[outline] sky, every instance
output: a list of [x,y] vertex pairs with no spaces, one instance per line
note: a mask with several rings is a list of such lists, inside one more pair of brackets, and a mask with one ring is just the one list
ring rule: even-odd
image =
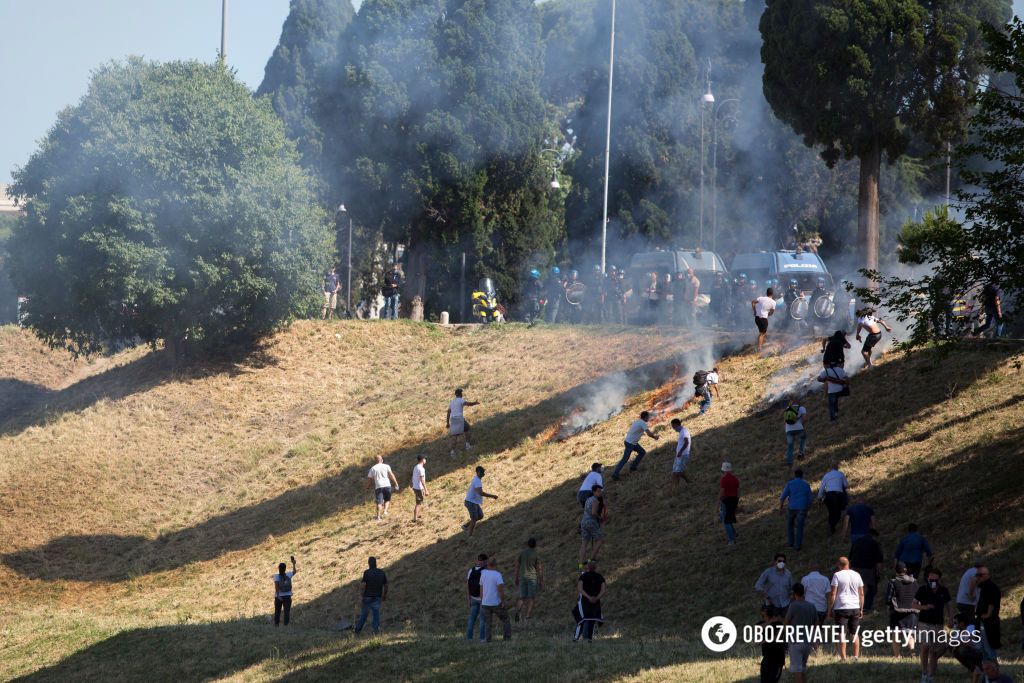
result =
[[[0,27],[4,27],[0,45],[0,71],[4,76],[0,106],[0,184],[10,183],[13,168],[24,164],[63,107],[73,104],[84,94],[91,70],[102,63],[134,54],[157,60],[194,59],[213,61],[219,48],[221,0],[0,0]],[[282,24],[288,13],[289,0],[229,0],[228,61],[248,87],[255,89],[262,79],[264,68],[279,38]],[[1024,15],[1024,0],[1014,0],[1015,13]]]

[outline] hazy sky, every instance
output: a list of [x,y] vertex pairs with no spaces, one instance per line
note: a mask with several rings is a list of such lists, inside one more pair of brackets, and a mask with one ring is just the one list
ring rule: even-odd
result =
[[[0,0],[0,73],[4,74],[0,104],[0,184],[9,182],[12,167],[23,164],[55,120],[58,110],[77,101],[84,93],[91,69],[104,62],[135,54],[158,60],[185,59],[215,60],[220,40],[220,0]],[[262,79],[264,66],[277,42],[289,5],[288,0],[229,0],[228,60],[245,83],[255,90]],[[1024,13],[1024,0],[1014,0],[1015,12]]]

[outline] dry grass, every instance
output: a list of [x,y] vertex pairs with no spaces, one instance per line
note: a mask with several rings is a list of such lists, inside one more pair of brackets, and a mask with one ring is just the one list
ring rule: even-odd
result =
[[[609,580],[610,632],[617,636],[581,655],[565,648],[577,550],[575,488],[592,460],[615,464],[626,427],[640,409],[663,406],[692,373],[683,354],[701,355],[693,343],[675,332],[507,327],[450,331],[413,324],[300,323],[278,337],[258,360],[170,375],[153,355],[136,352],[87,370],[38,349],[21,332],[0,328],[0,367],[10,378],[41,385],[27,400],[0,404],[0,588],[12,603],[0,634],[0,678],[33,673],[47,679],[124,678],[273,680],[368,675],[385,661],[385,679],[465,678],[471,671],[511,679],[518,670],[539,679],[736,680],[756,673],[751,657],[714,658],[693,642],[704,619],[718,612],[748,623],[757,603],[750,586],[785,536],[773,501],[786,477],[781,416],[763,409],[764,391],[772,375],[807,358],[808,346],[760,359],[745,354],[722,362],[722,397],[706,417],[685,420],[695,436],[690,485],[669,485],[670,447],[664,438],[641,471],[608,490],[612,519],[602,571]],[[1015,606],[1024,594],[1023,532],[1018,526],[1024,495],[1019,464],[1024,392],[1013,346],[965,346],[944,357],[940,349],[895,356],[856,379],[840,423],[827,424],[822,398],[810,398],[808,477],[820,477],[830,459],[841,458],[854,486],[876,506],[888,552],[907,521],[918,521],[952,575],[976,552],[984,550],[1006,595],[1006,643],[1018,641]],[[536,632],[498,654],[464,646],[456,639],[465,614],[459,575],[478,551],[497,555],[507,568],[527,535],[537,536],[548,574]],[[376,524],[363,481],[374,454],[384,454],[405,487],[416,452],[427,452],[431,492],[423,525],[411,525],[411,496],[403,489],[387,523]],[[582,395],[580,387],[614,370],[642,368],[631,375],[635,389],[623,414],[563,442],[549,439]],[[376,554],[392,580],[384,641],[358,642],[322,629],[355,612],[357,579],[369,554]],[[271,572],[291,552],[300,559],[294,627],[286,636],[265,627]],[[732,459],[742,483],[739,549],[727,553],[714,505],[718,464]],[[443,436],[445,404],[454,385],[484,404],[468,410],[478,444],[473,453],[450,460]],[[472,543],[462,539],[463,494],[475,463],[487,466],[486,488],[498,494]],[[815,511],[794,573],[799,576],[809,560],[831,561],[843,548],[824,539],[822,515]],[[880,669],[837,670],[831,680],[874,680]]]

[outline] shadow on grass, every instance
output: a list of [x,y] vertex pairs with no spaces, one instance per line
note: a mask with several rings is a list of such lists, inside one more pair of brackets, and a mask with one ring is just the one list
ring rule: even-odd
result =
[[[42,546],[18,551],[0,557],[5,565],[25,576],[46,580],[123,581],[135,576],[176,568],[255,545],[270,536],[282,535],[364,502],[366,473],[372,463],[368,453],[366,462],[347,466],[340,471],[311,484],[291,489],[274,498],[214,517],[196,526],[150,539],[141,536],[81,535],[59,537]],[[576,387],[533,405],[473,422],[475,448],[468,457],[461,454],[455,459],[449,458],[447,436],[384,454],[385,459],[396,472],[410,471],[419,452],[440,456],[431,459],[431,478],[436,478],[463,467],[485,455],[511,448],[524,439],[536,436],[561,420],[569,407],[600,383],[600,379]],[[630,392],[639,392],[663,383],[671,372],[672,359],[663,359],[624,372]]]

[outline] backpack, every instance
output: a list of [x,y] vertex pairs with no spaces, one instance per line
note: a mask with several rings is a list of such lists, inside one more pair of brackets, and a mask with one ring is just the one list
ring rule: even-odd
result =
[[474,566],[470,571],[468,579],[468,585],[469,593],[471,597],[479,598],[481,596],[480,577],[482,572],[482,568],[478,566]]
[[694,373],[693,378],[693,383],[696,387],[700,387],[706,384],[709,372],[705,370],[699,370]]
[[292,592],[292,583],[291,578],[286,575],[288,574],[279,574],[277,582],[277,589],[279,593],[288,593]]
[[786,425],[793,425],[797,423],[799,419],[799,412],[800,406],[797,404],[790,404],[784,412],[783,415]]

